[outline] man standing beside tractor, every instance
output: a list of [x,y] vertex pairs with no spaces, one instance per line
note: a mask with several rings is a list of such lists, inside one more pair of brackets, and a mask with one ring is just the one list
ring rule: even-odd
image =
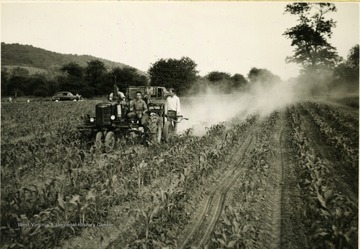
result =
[[177,131],[177,124],[178,124],[177,120],[177,116],[179,116],[181,111],[180,102],[180,100],[178,96],[176,96],[174,88],[170,88],[169,91],[169,95],[166,99],[165,108],[165,112],[167,116],[168,121],[174,121],[174,132],[176,135]]

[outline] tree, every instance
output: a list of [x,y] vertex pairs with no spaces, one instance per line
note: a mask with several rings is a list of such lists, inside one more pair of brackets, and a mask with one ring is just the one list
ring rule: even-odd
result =
[[346,89],[350,91],[354,91],[357,92],[359,88],[359,45],[356,45],[351,48],[347,57],[347,60],[337,65],[334,71],[334,80],[332,83],[332,87]]
[[24,94],[26,90],[27,80],[29,79],[23,76],[12,75],[9,80],[8,89],[8,93],[9,95],[13,95],[16,99],[16,97],[24,95]]
[[81,79],[83,77],[84,69],[83,67],[82,67],[78,64],[74,62],[70,62],[70,63],[64,65],[59,69],[63,72],[65,72],[71,77]]
[[291,46],[295,46],[294,53],[292,56],[287,57],[287,62],[293,62],[301,64],[305,70],[310,68],[313,70],[318,68],[333,67],[339,59],[336,50],[327,40],[332,34],[332,28],[334,28],[336,23],[333,19],[325,19],[325,14],[338,11],[333,3],[293,3],[286,5],[285,13],[298,16],[298,20],[299,24],[287,30],[283,35],[292,40]]
[[11,75],[9,79],[8,90],[8,94],[16,96],[15,97],[15,98],[22,95],[26,92],[27,85],[29,77],[29,71],[26,69],[19,67],[17,67],[12,70]]
[[279,76],[273,74],[273,73],[266,69],[259,69],[254,67],[249,71],[248,76],[249,81],[253,83],[255,82],[270,83],[280,82],[281,80]]
[[247,81],[243,75],[239,74],[234,74],[232,77],[229,73],[216,71],[213,71],[206,75],[206,80],[207,78],[210,82],[210,87],[216,87],[212,89],[215,90],[219,92],[227,93],[231,93],[235,90],[239,90],[240,87],[246,85]]
[[152,65],[148,71],[150,78],[150,84],[155,85],[164,86],[168,88],[171,87],[175,88],[179,94],[185,93],[187,89],[189,89],[194,81],[196,80],[197,73],[196,68],[196,63],[188,57],[183,57],[179,60],[175,59],[161,59],[156,62]]
[[108,74],[107,86],[105,87],[110,91],[112,91],[113,84],[114,84],[116,78],[116,84],[118,87],[120,91],[125,92],[127,87],[130,86],[145,86],[148,84],[148,80],[146,76],[144,75],[140,75],[135,68],[129,67],[124,67],[122,68],[118,67],[114,67]]
[[49,95],[48,82],[47,78],[46,78],[45,74],[37,73],[28,78],[25,88],[24,92],[26,96],[33,95],[40,97],[44,97]]
[[236,88],[241,88],[247,85],[248,81],[247,80],[243,75],[239,74],[234,74],[231,78],[231,79],[233,82],[233,87]]
[[244,76],[240,74],[234,74],[231,78],[234,83],[236,83],[236,85],[242,86],[247,84],[248,82]]
[[9,95],[8,90],[9,79],[10,75],[6,67],[2,67],[4,68],[1,68],[1,96],[7,96]]
[[349,54],[347,58],[347,62],[346,62],[349,67],[354,68],[359,68],[359,44],[357,44],[350,49]]
[[[49,79],[48,81],[48,85],[49,95],[53,95],[57,92],[60,91],[59,82],[55,79]],[[82,95],[82,92],[81,93]]]
[[214,82],[224,80],[229,80],[231,76],[229,73],[216,71],[214,71],[210,72],[206,77],[210,80],[208,81]]
[[74,62],[70,62],[62,66],[60,70],[65,73],[67,74],[58,78],[59,82],[59,85],[61,89],[75,93],[79,93],[82,94],[87,91],[86,90],[87,86],[84,79],[84,68],[82,67],[78,64]]
[[104,94],[102,88],[105,78],[107,71],[105,65],[102,61],[98,60],[93,60],[87,63],[87,67],[85,69],[85,79],[88,86],[86,90],[86,96],[93,95],[99,95]]

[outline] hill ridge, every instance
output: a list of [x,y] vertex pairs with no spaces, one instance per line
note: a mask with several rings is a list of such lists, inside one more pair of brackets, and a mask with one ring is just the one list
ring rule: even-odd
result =
[[[33,68],[37,72],[45,70],[51,74],[58,72],[62,66],[68,63],[73,62],[78,64],[83,67],[86,67],[88,62],[92,60],[99,60],[103,62],[107,68],[112,68],[117,67],[121,68],[128,67],[133,67],[123,63],[117,62],[102,58],[90,55],[66,54],[61,53],[48,50],[31,45],[27,44],[25,45],[17,43],[9,43],[1,42],[1,66],[7,68],[21,67],[28,68]],[[146,73],[138,69],[136,69],[140,75],[146,75]]]

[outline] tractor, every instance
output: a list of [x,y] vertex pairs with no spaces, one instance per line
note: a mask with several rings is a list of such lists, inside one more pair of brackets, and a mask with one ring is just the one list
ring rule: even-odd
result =
[[[127,88],[125,95],[129,101],[110,100],[109,99],[103,102],[96,104],[95,109],[95,117],[89,115],[83,116],[83,124],[77,128],[81,133],[89,135],[95,142],[95,148],[100,149],[104,149],[106,153],[114,150],[118,139],[121,139],[127,136],[132,137],[139,137],[149,143],[155,142],[168,141],[169,137],[174,130],[174,123],[186,119],[174,112],[169,111],[169,116],[164,113],[165,102],[168,92],[165,87],[155,86],[131,86]],[[136,93],[141,92],[148,107],[149,120],[146,125],[141,125],[139,118],[132,119],[128,117],[129,108],[129,104],[131,100],[135,99]],[[114,90],[114,96],[118,93]]]

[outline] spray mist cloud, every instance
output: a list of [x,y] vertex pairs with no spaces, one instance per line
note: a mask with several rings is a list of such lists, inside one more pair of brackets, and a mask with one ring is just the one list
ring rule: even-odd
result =
[[187,121],[182,121],[179,126],[179,132],[192,128],[194,135],[201,135],[205,134],[206,130],[205,128],[221,122],[227,121],[236,116],[237,117],[245,119],[249,114],[257,114],[261,116],[265,116],[278,109],[295,102],[297,98],[295,97],[293,84],[286,82],[279,81],[277,82],[258,82],[252,83],[251,88],[244,92],[235,92],[231,94],[220,94],[209,88],[207,90],[205,94],[194,95],[190,97],[181,98],[182,108],[182,114],[190,119]]

